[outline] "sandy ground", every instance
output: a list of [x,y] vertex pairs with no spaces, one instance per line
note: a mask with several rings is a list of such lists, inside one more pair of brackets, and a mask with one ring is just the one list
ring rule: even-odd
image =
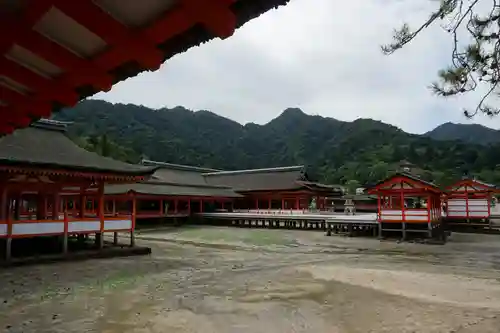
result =
[[205,227],[141,233],[137,243],[153,247],[153,255],[145,257],[118,258],[13,268],[0,271],[0,331],[13,332],[200,332],[284,332],[346,333],[357,332],[450,332],[498,333],[500,329],[500,236],[454,234],[445,246],[386,242],[371,239],[323,236],[322,232],[217,228]]

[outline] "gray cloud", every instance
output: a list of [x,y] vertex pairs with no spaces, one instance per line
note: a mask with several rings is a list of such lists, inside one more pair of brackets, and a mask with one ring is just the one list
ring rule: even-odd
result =
[[[326,0],[293,0],[288,6],[270,12],[247,24],[233,36],[225,41],[217,40],[193,49],[170,60],[157,72],[144,74],[116,85],[110,93],[98,94],[96,98],[117,102],[141,104],[155,108],[182,105],[193,110],[206,109],[242,123],[251,122],[264,123],[275,117],[286,107],[300,107],[307,113],[347,120],[359,118],[372,118],[391,123],[411,132],[423,132],[445,121],[467,122],[462,115],[461,108],[474,106],[478,95],[452,100],[444,100],[432,95],[427,87],[436,77],[437,70],[447,64],[451,41],[438,26],[428,30],[408,47],[389,57],[381,55],[379,45],[390,40],[391,30],[405,22],[417,24],[427,17],[435,4],[431,1],[409,0],[394,1],[384,0],[353,0],[346,2]],[[500,121],[478,116],[474,121],[496,127],[500,126]]]

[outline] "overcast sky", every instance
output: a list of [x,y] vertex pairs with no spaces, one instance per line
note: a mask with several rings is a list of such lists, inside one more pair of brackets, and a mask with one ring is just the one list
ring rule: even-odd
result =
[[[321,0],[292,0],[287,6],[271,11],[248,23],[227,40],[215,40],[170,59],[156,73],[145,73],[116,85],[109,93],[99,94],[94,97],[114,102],[141,104],[155,108],[181,106],[194,110],[208,110],[242,123],[252,122],[263,124],[276,117],[287,107],[300,107],[304,112],[349,121],[358,118],[372,118],[396,125],[409,132],[422,133],[446,121],[470,123],[463,115],[462,108],[474,106],[480,95],[469,95],[461,99],[447,100],[432,95],[428,87],[435,78],[438,70],[448,63],[451,39],[438,26],[428,30],[409,46],[391,56],[382,55],[379,45],[390,41],[393,28],[398,27],[404,22],[417,23],[427,17],[434,5],[432,1],[412,0],[357,0],[343,1]],[[495,128],[500,127],[500,120],[479,116],[473,121]]]

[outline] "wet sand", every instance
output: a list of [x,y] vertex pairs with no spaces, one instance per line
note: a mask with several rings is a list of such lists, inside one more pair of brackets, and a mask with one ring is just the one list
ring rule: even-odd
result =
[[326,237],[320,232],[286,230],[266,230],[204,227],[175,229],[142,233],[137,238],[137,244],[153,247],[152,256],[104,259],[4,269],[0,271],[0,331],[13,332],[193,332],[326,332],[330,333],[373,332],[465,332],[498,333],[500,326],[500,236],[454,234],[445,246],[386,242],[364,238]]

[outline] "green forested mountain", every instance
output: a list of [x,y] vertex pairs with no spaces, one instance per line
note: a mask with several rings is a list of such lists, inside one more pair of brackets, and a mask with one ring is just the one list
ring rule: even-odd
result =
[[439,126],[432,130],[424,134],[424,135],[436,140],[459,140],[468,143],[480,144],[484,145],[500,143],[500,131],[496,130],[477,124],[457,124],[449,122]]
[[500,153],[500,145],[483,145],[456,141],[434,140],[429,137],[409,134],[393,126],[369,119],[360,119],[353,122],[344,122],[333,119],[307,115],[298,109],[287,109],[279,117],[264,125],[248,124],[242,125],[208,111],[193,112],[180,107],[170,109],[152,110],[143,106],[119,104],[115,105],[102,101],[88,100],[55,115],[55,119],[75,122],[70,128],[70,135],[81,145],[105,155],[133,162],[141,158],[222,169],[240,169],[305,164],[316,179],[333,183],[373,183],[385,177],[398,166],[401,160],[406,160],[419,166],[423,177],[443,185],[458,178],[466,171],[477,175],[486,181],[500,183]]

